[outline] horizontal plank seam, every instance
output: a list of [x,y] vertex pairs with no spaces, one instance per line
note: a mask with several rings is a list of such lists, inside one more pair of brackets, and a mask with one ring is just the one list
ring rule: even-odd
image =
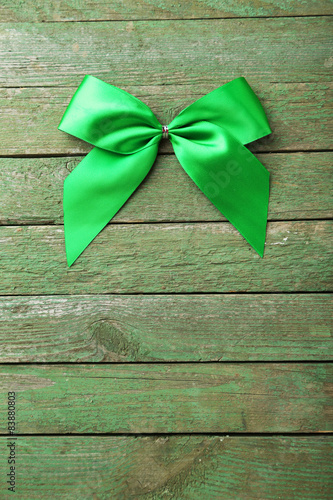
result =
[[[65,158],[80,157],[84,158],[89,152],[88,150],[86,153],[49,154],[26,154],[0,155],[0,159],[11,159],[15,158],[19,159],[32,158],[60,158],[58,159]],[[284,149],[264,151],[258,150],[250,151],[256,155],[284,154],[293,154],[302,153],[306,154],[321,153],[329,153],[333,152],[333,148],[331,149],[306,149],[284,150]],[[175,156],[175,153],[172,151],[161,152],[158,152],[157,156],[164,156],[169,155]]]
[[[232,224],[226,220],[225,221],[193,220],[179,221],[175,220],[167,221],[162,221],[154,221],[140,222],[142,221],[125,222],[117,221],[109,223],[109,225],[145,225],[149,226],[152,225],[178,224],[187,225],[191,223],[196,224]],[[26,225],[27,227],[42,226],[48,227],[51,224],[47,223],[43,223],[39,224],[34,223],[30,223]],[[315,218],[309,220],[313,222],[326,220],[327,221],[332,221],[332,218]],[[274,222],[293,222],[289,220],[282,219],[280,220],[274,220],[270,222]],[[293,221],[299,223],[309,221],[308,219],[298,219]],[[19,224],[6,224],[7,227],[15,227]],[[56,226],[62,227],[64,225],[60,223],[56,223],[51,225]]]
[[[105,293],[100,293],[98,294],[94,293],[84,295],[87,297],[97,296],[103,298],[107,297],[130,296],[201,296],[205,295],[207,296],[211,295],[228,296],[242,295],[246,296],[251,295],[305,295],[309,294],[316,295],[328,295],[333,294],[333,289],[331,290],[314,291],[308,290],[302,290],[292,291],[288,290],[282,291],[250,291],[246,292],[242,291],[228,292],[230,293],[213,291],[211,292],[191,292],[187,293],[181,292],[131,292]],[[0,295],[0,298],[21,297],[76,297],[81,295],[77,295],[68,293],[63,293],[45,294],[14,294]]]
[[306,432],[301,432],[243,432],[245,433],[237,432],[172,432],[158,433],[154,432],[150,433],[116,433],[118,432],[110,433],[65,433],[61,434],[57,433],[38,433],[16,434],[11,435],[0,433],[0,437],[6,438],[29,437],[73,437],[71,438],[80,437],[120,437],[131,437],[135,438],[144,437],[151,437],[158,436],[156,437],[171,436],[208,436],[241,438],[264,437],[314,437],[326,437],[328,438],[333,437],[333,431],[328,431]]
[[[165,219],[161,221],[119,221],[109,222],[106,226],[128,225],[154,225],[158,224],[162,225],[167,224],[195,224],[218,223],[228,223],[228,221],[210,220],[187,220],[182,219],[176,220],[174,219],[166,220]],[[39,222],[27,222],[21,221],[8,223],[0,219],[0,226],[5,227],[22,227],[20,226],[29,227],[41,227],[39,226],[50,227],[63,226],[63,224],[57,222],[57,223],[51,221],[47,222],[43,221]],[[268,218],[267,221],[270,222],[282,222],[323,221],[332,221],[333,218],[329,217],[303,218],[301,219],[288,218],[280,219]]]
[[[178,225],[199,224],[199,225],[206,224],[232,224],[226,220],[218,221],[220,220],[172,220],[152,221],[118,221],[110,222],[106,225],[110,227],[115,226],[150,226],[172,224]],[[24,223],[24,221],[16,223],[2,223],[0,218],[0,226],[8,228],[15,227],[19,227],[23,226],[28,228],[39,227],[63,227],[63,223],[43,222],[33,222]],[[294,222],[298,223],[305,222],[312,222],[333,221],[333,218],[329,217],[317,218],[287,219],[267,219],[268,222],[275,223]]]
[[[0,89],[63,89],[68,88],[73,89],[78,88],[73,85],[66,85],[56,84],[58,85],[50,84],[45,84],[41,86],[35,85],[3,85],[2,86],[0,82]],[[268,81],[270,82],[265,81],[265,83],[276,84],[289,84],[294,85],[307,83],[312,84],[315,82],[311,81],[304,81],[306,80],[298,81],[293,81],[295,80],[289,81],[282,80],[278,81]],[[159,87],[175,86],[179,87],[184,86],[188,86],[188,83],[184,83],[177,82],[177,84],[170,82],[164,82],[160,84],[153,83],[149,84],[149,87]],[[323,84],[328,85],[332,82],[324,80],[322,81],[319,80],[314,83],[318,84],[322,83]],[[194,94],[199,96],[199,93]],[[146,85],[142,85],[145,87]]]
[[[252,292],[235,292],[231,293],[223,292],[194,292],[186,293],[182,292],[176,293],[177,296],[183,296],[184,298],[190,295],[202,296],[203,297],[206,295],[214,295],[217,297],[235,295],[233,294],[242,295],[245,297],[249,295],[259,296],[264,294],[273,295],[286,295],[284,296],[293,295],[314,295],[312,296],[321,295],[326,295],[329,297],[331,296],[331,292],[323,291],[309,292],[311,291],[301,292],[297,291],[293,292],[281,292],[277,291],[271,292],[260,292],[254,291]],[[83,298],[100,297],[104,298],[108,296],[112,297],[118,295],[118,293],[110,293],[102,294],[98,293],[92,294],[86,294],[81,293],[77,294],[72,294],[71,297],[76,298]],[[165,297],[174,295],[175,293],[169,292],[164,293],[152,292],[147,292],[144,296],[149,296],[153,297],[156,295],[162,295]],[[55,294],[35,294],[33,295],[29,295],[30,298],[37,297],[46,297],[53,298]],[[7,299],[12,297],[14,298],[20,296],[20,294],[6,295],[0,295],[0,299]],[[122,294],[122,298],[127,295],[130,297],[134,296],[138,293],[127,293]],[[62,297],[67,297],[67,294],[57,294],[57,296]],[[27,295],[21,295],[24,297]],[[141,293],[137,295],[141,295]]]
[[301,14],[287,15],[283,15],[267,16],[263,15],[251,16],[231,16],[209,17],[205,17],[163,18],[137,18],[115,19],[110,18],[106,19],[93,19],[71,20],[61,20],[25,21],[0,21],[0,24],[6,25],[11,24],[42,24],[79,23],[101,23],[112,22],[116,23],[133,22],[150,22],[182,21],[180,22],[189,21],[202,21],[235,20],[267,19],[294,19],[302,18],[300,19],[323,18],[329,18],[333,16],[333,14],[307,14],[303,15]]
[[[68,362],[57,361],[51,362],[41,362],[37,361],[27,362],[0,362],[0,366],[5,366],[9,365],[16,366],[46,366],[44,367],[60,365],[65,367],[66,366],[78,366],[93,365],[116,366],[149,365],[153,366],[158,365],[163,365],[167,366],[172,365],[212,365],[210,364],[222,365],[226,364],[233,365],[242,365],[247,364],[264,365],[271,364],[269,365],[312,364],[333,364],[333,358],[326,360],[281,360],[254,360],[234,361],[230,360],[220,361],[143,361],[130,361],[132,362],[120,361],[112,362],[108,361],[104,362],[105,361],[92,362],[94,361],[74,362],[76,361]],[[143,380],[144,378],[141,377],[131,378]],[[117,377],[123,380],[123,379],[129,379],[125,377]],[[107,378],[105,377],[91,377],[94,378]],[[150,378],[147,380],[156,380],[151,378]]]

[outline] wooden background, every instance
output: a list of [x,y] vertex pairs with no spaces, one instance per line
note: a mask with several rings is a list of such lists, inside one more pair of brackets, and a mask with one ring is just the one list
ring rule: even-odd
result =
[[[210,0],[178,2],[171,0],[102,1],[87,0],[2,0],[0,8],[0,119],[1,232],[0,417],[0,498],[12,498],[7,489],[7,391],[16,391],[17,463],[16,497],[22,499],[277,499],[332,499],[332,341],[331,292],[332,175],[331,79],[333,63],[331,17],[332,5],[328,0],[297,2],[287,0],[246,2]],[[149,105],[163,125],[199,97],[238,76],[245,76],[263,103],[274,133],[249,146],[271,173],[271,189],[265,258],[261,259],[188,178],[176,160],[169,143],[164,142],[152,172],[119,213],[69,270],[66,265],[62,212],[62,182],[90,149],[89,145],[57,130],[62,115],[84,74],[91,74],[133,93]]]

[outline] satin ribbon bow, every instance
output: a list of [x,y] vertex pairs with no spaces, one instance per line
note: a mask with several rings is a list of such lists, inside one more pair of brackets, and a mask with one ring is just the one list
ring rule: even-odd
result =
[[269,172],[244,145],[271,133],[265,113],[256,95],[243,77],[237,78],[202,97],[179,113],[168,126],[162,126],[148,106],[130,94],[88,74],[77,89],[64,114],[58,128],[95,146],[65,180],[63,201],[65,240],[67,259],[69,267],[124,204],[146,176],[154,163],[162,137],[168,137],[172,144],[175,154],[184,170],[209,199],[237,229],[254,249],[263,257],[266,229],[269,192]]

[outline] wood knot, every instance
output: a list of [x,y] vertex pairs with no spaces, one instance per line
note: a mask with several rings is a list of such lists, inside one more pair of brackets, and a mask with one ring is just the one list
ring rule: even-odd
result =
[[129,339],[127,334],[126,334],[120,329],[119,324],[108,319],[103,319],[97,321],[90,325],[91,336],[96,345],[97,351],[103,356],[102,360],[107,361],[125,361],[123,360],[134,361],[138,359],[140,347],[138,343],[132,339]]

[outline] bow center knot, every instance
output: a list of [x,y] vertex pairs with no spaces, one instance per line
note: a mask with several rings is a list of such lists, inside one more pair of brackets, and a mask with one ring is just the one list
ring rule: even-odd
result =
[[169,129],[167,125],[163,125],[162,128],[162,132],[163,136],[162,134],[163,139],[168,139],[169,131]]

